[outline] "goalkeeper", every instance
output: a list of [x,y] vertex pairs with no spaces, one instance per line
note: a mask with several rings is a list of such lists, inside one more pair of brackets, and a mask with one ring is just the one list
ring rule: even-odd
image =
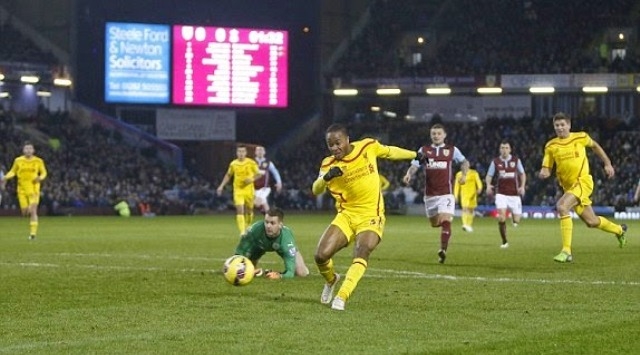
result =
[[[295,276],[304,277],[309,274],[309,270],[305,264],[302,255],[297,249],[292,230],[288,227],[283,225],[284,212],[278,208],[273,208],[266,212],[263,222],[261,221],[257,222],[250,226],[245,234],[241,236],[241,240],[235,250],[235,254],[248,257],[252,262],[256,268],[256,276],[260,276],[264,275],[269,279],[292,278]],[[276,252],[284,261],[285,270],[281,272],[266,270],[257,267],[258,261],[266,252]]]

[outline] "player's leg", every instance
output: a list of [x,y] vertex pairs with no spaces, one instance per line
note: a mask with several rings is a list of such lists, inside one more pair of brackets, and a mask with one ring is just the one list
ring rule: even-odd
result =
[[270,195],[271,189],[270,187],[265,187],[261,189],[263,192],[263,212],[267,212],[270,210],[269,201],[268,199]]
[[467,212],[468,217],[467,218],[468,232],[473,232],[473,223],[475,215],[475,205],[472,205],[468,207]]
[[520,196],[517,196],[513,198],[513,204],[508,207],[510,208],[512,215],[512,222],[514,227],[517,227],[520,222],[522,214],[522,201]]
[[29,205],[29,211],[30,221],[29,225],[30,229],[29,239],[33,240],[34,239],[35,239],[37,234],[39,222],[38,213],[38,202],[36,198],[35,201]]
[[305,277],[309,275],[309,270],[304,261],[302,254],[298,250],[295,257],[296,259],[295,276],[300,277]]
[[560,219],[560,228],[562,240],[562,252],[553,259],[559,262],[568,262],[572,261],[572,252],[571,250],[572,240],[573,222],[570,213],[571,209],[578,205],[578,199],[572,192],[565,192],[563,196],[556,202],[556,209]]
[[343,282],[332,304],[332,309],[344,310],[345,302],[348,300],[366,271],[368,264],[368,260],[370,255],[380,242],[384,227],[385,218],[381,216],[365,217],[356,222],[356,230],[355,243],[352,263],[347,271]]
[[522,215],[521,213],[519,214],[517,214],[511,210],[512,216],[512,223],[513,227],[518,227],[520,223]]
[[497,209],[498,213],[498,220],[499,232],[501,239],[502,242],[501,247],[504,248],[508,248],[508,244],[506,227],[507,209],[508,208],[499,208]]
[[268,202],[268,191],[269,189],[263,187],[257,190],[256,189],[254,203],[256,208],[260,209],[262,213],[264,213],[268,212],[270,208]]
[[460,199],[461,215],[460,219],[462,224],[462,230],[466,232],[467,230],[467,207],[466,202],[461,195]]
[[28,216],[29,214],[29,209],[30,203],[28,195],[24,193],[19,192],[17,195],[20,209],[21,211],[22,216]]
[[257,196],[256,195],[255,202],[255,206],[261,213],[266,214],[269,210],[269,206],[267,202],[264,198]]
[[326,304],[330,303],[333,297],[333,293],[336,285],[340,277],[335,271],[332,258],[337,252],[348,245],[348,238],[346,233],[353,234],[349,226],[347,218],[339,213],[323,233],[319,241],[314,254],[314,260],[319,271],[325,280],[325,284],[321,296],[321,303]]
[[236,224],[239,231],[240,236],[243,235],[246,229],[244,204],[244,195],[239,194],[234,191],[233,197],[234,203],[236,210]]
[[455,200],[453,194],[449,194],[447,195],[437,196],[435,203],[435,209],[437,214],[431,218],[432,226],[435,224],[441,228],[440,241],[440,248],[438,252],[438,259],[439,263],[444,263],[449,242],[451,235],[451,224],[455,211]]
[[[449,211],[449,216],[452,216],[455,211],[455,200],[453,195],[445,195],[443,196],[426,196],[423,198],[426,215],[429,220],[431,227],[436,228],[441,226],[441,247],[438,251],[439,262],[443,264],[446,257],[446,250],[451,233],[451,222],[452,218],[444,219],[441,213],[447,212],[440,207],[446,206]],[[446,197],[451,196],[451,201]]]
[[253,192],[247,192],[244,197],[245,226],[245,230],[253,223],[254,211],[254,201],[255,197]]
[[38,227],[38,223],[37,206],[39,202],[39,196],[34,193],[18,193],[18,200],[22,215],[29,217],[29,240],[34,240],[36,237]]
[[511,196],[508,205],[508,207],[511,213],[512,217],[512,224],[515,228],[516,227],[518,226],[521,220],[522,212],[522,201],[520,196],[513,196],[512,198]]
[[507,210],[509,206],[508,203],[508,199],[506,195],[502,194],[496,194],[495,199],[495,203],[498,214],[498,228],[502,243],[501,244],[501,248],[508,248],[508,244],[506,228]]
[[441,227],[440,242],[440,248],[438,252],[438,259],[439,263],[444,263],[449,242],[451,235],[451,222],[453,218],[453,213],[448,213],[439,213],[435,219],[437,224]]
[[472,231],[471,225],[471,221],[470,208],[468,204],[464,203],[465,204],[461,204],[462,210],[461,218],[463,231],[468,232]]
[[619,244],[621,248],[626,244],[626,240],[624,236],[627,228],[626,225],[620,225],[612,222],[606,218],[601,216],[596,215],[591,205],[585,206],[577,206],[575,209],[578,214],[585,224],[590,228],[597,228],[604,231],[615,235],[618,240]]

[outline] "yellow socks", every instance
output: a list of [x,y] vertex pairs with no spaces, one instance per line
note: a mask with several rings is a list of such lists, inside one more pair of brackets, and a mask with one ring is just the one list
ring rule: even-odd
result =
[[348,299],[367,269],[368,264],[366,260],[361,258],[355,258],[352,263],[345,276],[345,278],[337,294],[337,296],[344,300]]
[[329,259],[329,260],[322,264],[316,264],[318,269],[320,273],[326,281],[328,283],[333,283],[335,279],[335,274],[334,267],[332,259]]
[[236,214],[236,223],[241,235],[245,232],[246,228],[245,223],[245,216],[241,214]]
[[36,236],[35,235],[37,234],[38,226],[38,221],[30,221],[29,226],[30,231],[30,235]]
[[573,223],[570,215],[560,216],[560,226],[563,248],[562,246],[562,251],[567,252],[565,253],[571,254],[572,237]]
[[461,215],[461,219],[462,223],[463,226],[467,226],[471,227],[473,223],[474,215],[471,213],[463,211]]
[[245,230],[250,226],[251,226],[253,219],[254,214],[252,210],[251,212],[245,213]]
[[603,217],[599,216],[600,222],[600,224],[596,227],[599,229],[612,234],[618,235],[622,234],[622,227],[619,225],[614,223]]

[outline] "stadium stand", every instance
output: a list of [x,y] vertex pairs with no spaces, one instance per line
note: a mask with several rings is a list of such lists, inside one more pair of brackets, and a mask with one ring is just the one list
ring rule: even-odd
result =
[[[371,2],[371,20],[359,37],[353,39],[350,48],[334,68],[333,77],[340,77],[344,83],[352,78],[405,76],[514,74],[577,73],[612,72],[625,73],[637,71],[640,66],[634,55],[627,55],[623,58],[610,58],[603,42],[607,30],[633,27],[635,1],[629,0],[606,2],[595,0],[582,1],[578,7],[573,2],[464,0],[458,1],[431,1],[409,0],[398,6],[394,1],[379,0]],[[409,33],[422,33],[425,37],[425,43],[413,49],[401,40]],[[413,52],[422,52],[422,60],[413,61]]]
[[6,22],[0,25],[0,62],[20,62],[36,64],[54,65],[58,64],[57,59],[50,53],[41,50],[32,42]]
[[[13,157],[21,155],[22,141],[31,140],[35,143],[38,155],[44,159],[48,166],[49,176],[43,187],[42,204],[50,215],[81,213],[83,208],[102,214],[114,213],[111,207],[118,201],[125,199],[135,212],[141,202],[147,203],[156,214],[175,214],[194,213],[198,208],[215,209],[224,208],[229,196],[217,197],[211,187],[212,183],[186,171],[180,171],[168,166],[157,159],[153,150],[136,149],[122,142],[122,138],[117,133],[98,126],[84,127],[78,124],[69,113],[41,110],[36,116],[22,117],[16,113],[4,111],[0,112],[0,156],[6,171],[11,165]],[[1,203],[4,208],[16,208],[15,184],[9,184]]]

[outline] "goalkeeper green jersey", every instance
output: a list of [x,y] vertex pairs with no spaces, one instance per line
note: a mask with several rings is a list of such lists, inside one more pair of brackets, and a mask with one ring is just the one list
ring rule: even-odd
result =
[[236,255],[243,255],[247,257],[255,263],[267,252],[276,252],[284,261],[285,270],[281,273],[283,278],[293,278],[295,274],[296,256],[297,250],[293,234],[290,228],[283,226],[278,236],[272,238],[267,236],[265,228],[264,221],[259,221],[250,226],[246,234],[242,236],[240,242],[235,251]]

